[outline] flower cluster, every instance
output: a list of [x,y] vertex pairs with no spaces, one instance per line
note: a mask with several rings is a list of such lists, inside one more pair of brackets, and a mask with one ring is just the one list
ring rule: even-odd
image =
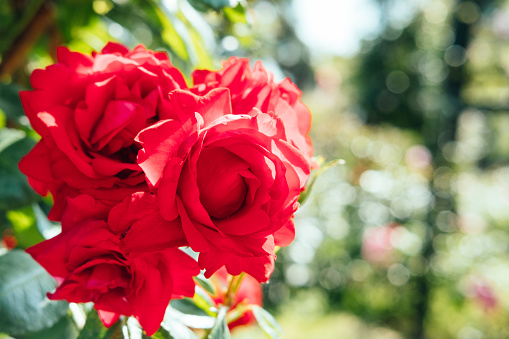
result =
[[[121,315],[135,316],[148,334],[156,332],[170,299],[194,295],[193,276],[203,269],[207,278],[224,266],[228,274],[237,275],[244,271],[260,282],[267,282],[273,270],[276,246],[287,246],[294,238],[293,214],[298,207],[298,198],[310,173],[312,148],[308,133],[310,126],[310,113],[300,100],[300,91],[288,79],[277,84],[259,62],[252,69],[247,59],[231,58],[220,71],[194,71],[193,76],[194,86],[188,87],[180,71],[172,66],[166,54],[151,51],[139,46],[130,51],[122,45],[110,43],[101,52],[88,56],[61,47],[58,51],[58,63],[33,73],[31,79],[34,90],[20,93],[24,109],[33,127],[42,137],[34,149],[18,164],[34,189],[42,195],[52,194],[55,203],[48,217],[62,223],[62,234],[26,250],[60,282],[57,290],[49,297],[76,302],[94,302],[104,323],[110,325]],[[199,253],[197,262],[180,250],[184,245]]]

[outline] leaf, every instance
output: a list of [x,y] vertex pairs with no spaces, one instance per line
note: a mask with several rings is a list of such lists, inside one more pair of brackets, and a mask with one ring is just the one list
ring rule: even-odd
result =
[[13,129],[3,128],[0,132],[0,209],[6,210],[25,206],[30,204],[38,198],[34,191],[30,188],[25,177],[18,169],[18,163],[23,155],[29,152],[35,144],[34,140],[30,139],[24,132]]
[[189,0],[192,6],[196,8],[197,10],[204,11],[212,9],[215,10],[220,10],[225,7],[229,7],[232,6],[232,3],[237,3],[237,1],[223,0]]
[[227,307],[222,307],[219,311],[216,321],[216,322],[210,333],[208,337],[208,339],[229,339],[231,338],[228,326],[226,320],[226,316],[228,309]]
[[106,328],[100,319],[98,313],[96,309],[92,309],[87,315],[87,319],[84,327],[81,331],[78,339],[124,339],[124,336],[122,328],[123,326],[121,321],[118,321],[111,326],[110,328]]
[[254,315],[258,323],[261,328],[270,338],[275,339],[281,339],[283,336],[282,329],[275,319],[271,314],[261,307],[257,305],[252,305],[251,308]]
[[171,318],[180,322],[186,326],[192,328],[209,329],[213,327],[215,322],[215,314],[214,317],[209,316],[205,316],[186,314],[179,311],[170,306],[168,306],[166,313],[167,317]]
[[102,339],[125,339],[125,337],[123,331],[123,325],[121,321],[117,321],[117,322],[113,324],[110,328],[107,329],[106,333]]
[[207,292],[201,288],[197,286],[195,289],[195,294],[192,299],[195,305],[197,306],[204,311],[209,315],[215,317],[217,313],[216,303],[215,303]]
[[41,330],[52,326],[56,323],[67,313],[68,307],[68,303],[64,301],[51,301],[46,297],[46,293],[54,289],[56,285],[54,279],[36,262],[26,253],[20,250],[13,250],[0,257],[0,332],[4,332],[13,335],[18,335]]
[[171,337],[167,331],[161,328],[159,328],[159,330],[151,336],[148,336],[144,333],[142,333],[141,338],[144,339],[173,339],[173,337]]
[[36,224],[37,228],[40,233],[45,239],[49,239],[57,235],[61,232],[61,228],[58,223],[50,222],[47,216],[36,202],[32,204],[32,209],[36,220]]
[[20,336],[16,336],[16,339],[76,339],[79,333],[75,323],[70,315],[67,315],[62,318],[53,326],[49,328],[39,331]]
[[21,140],[26,137],[26,133],[23,131],[15,129],[7,128],[2,128],[0,131],[0,153],[13,144]]
[[202,275],[198,275],[198,276],[193,277],[194,281],[200,285],[203,289],[212,295],[216,295],[215,286],[207,279],[203,276]]
[[234,309],[230,310],[227,314],[226,319],[228,324],[230,324],[243,317],[246,312],[250,311],[250,307],[247,303],[241,302],[236,305]]
[[155,339],[174,339],[174,338],[167,330],[162,327],[160,327],[156,333],[149,337],[144,332],[142,335],[142,339],[150,338]]
[[101,338],[105,335],[107,330],[101,321],[99,317],[96,309],[92,309],[89,313],[88,311],[86,322],[84,327],[80,333],[78,339],[94,339]]
[[192,299],[188,298],[183,298],[185,299],[179,299],[173,300],[169,303],[173,308],[183,313],[191,315],[206,316],[209,314],[206,311],[199,307],[194,303]]
[[15,121],[19,122],[19,118],[24,116],[24,112],[19,96],[19,91],[25,89],[13,83],[9,84],[4,84],[0,83],[0,110],[2,110],[8,120]]
[[227,7],[223,8],[224,13],[230,22],[235,23],[247,24],[248,22],[246,16],[245,10],[241,3],[238,3],[237,6],[233,7]]
[[164,337],[164,339],[170,338],[181,339],[198,339],[198,337],[186,326],[178,320],[172,317],[166,312],[164,319],[161,325],[162,329],[160,328],[158,332],[164,333],[168,337]]
[[312,174],[308,180],[308,183],[306,189],[300,195],[298,200],[301,205],[309,198],[310,194],[311,191],[315,183],[317,178],[325,171],[330,168],[334,167],[339,164],[343,164],[344,160],[340,159],[336,159],[329,162],[323,165],[316,171]]
[[171,19],[174,19],[174,16],[164,7],[160,7],[154,3],[153,8],[163,28],[161,35],[163,39],[168,45],[174,54],[183,60],[187,61],[189,60],[189,56],[187,48],[186,43],[180,35]]
[[18,240],[18,246],[22,248],[27,248],[36,244],[44,240],[44,237],[42,236],[37,228],[34,213],[30,207],[26,207],[22,209],[12,210],[6,211],[5,217],[12,227],[14,231],[15,235]]

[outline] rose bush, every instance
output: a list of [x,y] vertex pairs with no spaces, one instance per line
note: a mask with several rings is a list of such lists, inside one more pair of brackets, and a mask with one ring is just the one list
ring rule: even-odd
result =
[[[298,199],[313,166],[311,141],[308,136],[311,115],[300,99],[300,91],[288,80],[277,84],[259,62],[252,71],[247,60],[232,58],[218,72],[198,71],[194,73],[194,87],[187,88],[181,73],[172,66],[165,54],[156,53],[139,46],[131,51],[118,44],[108,44],[102,51],[90,57],[64,49],[59,50],[57,64],[34,72],[31,79],[35,90],[21,93],[22,102],[32,125],[42,138],[19,165],[39,194],[52,193],[55,202],[49,217],[62,222],[62,233],[27,250],[59,283],[57,289],[50,297],[75,302],[94,302],[105,325],[110,325],[122,315],[135,316],[149,335],[158,329],[170,299],[194,295],[193,278],[203,268],[207,279],[222,267],[230,275],[250,274],[249,284],[268,281],[273,270],[276,246],[286,246],[295,238],[293,215],[299,206]],[[186,245],[199,254],[197,262],[179,250]],[[252,302],[261,303],[259,294]]]
[[31,80],[34,90],[20,93],[25,112],[32,126],[43,137],[36,146],[19,164],[21,171],[27,175],[32,186],[39,194],[46,195],[48,190],[52,193],[55,203],[49,217],[59,221],[65,208],[66,199],[83,193],[100,198],[106,215],[109,208],[132,192],[145,189],[145,179],[136,161],[138,148],[133,139],[143,129],[157,121],[165,103],[169,90],[187,87],[179,70],[173,67],[165,53],[156,53],[139,46],[131,51],[119,44],[110,43],[99,53],[94,53],[91,57],[62,48],[58,48],[58,63],[32,73]]

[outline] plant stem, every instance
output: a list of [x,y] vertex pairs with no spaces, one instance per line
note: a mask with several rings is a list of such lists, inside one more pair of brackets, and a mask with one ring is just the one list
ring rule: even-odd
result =
[[[243,271],[240,275],[236,276],[229,275],[228,278],[228,288],[227,288],[221,308],[225,308],[229,309],[234,301],[235,300],[235,296],[238,289],[245,274]],[[203,339],[207,339],[212,330],[212,326],[211,328],[207,329],[204,334]]]
[[240,275],[236,276],[229,276],[229,283],[227,291],[225,295],[224,301],[223,304],[225,306],[230,307],[233,302],[235,298],[235,295],[245,274],[243,271]]

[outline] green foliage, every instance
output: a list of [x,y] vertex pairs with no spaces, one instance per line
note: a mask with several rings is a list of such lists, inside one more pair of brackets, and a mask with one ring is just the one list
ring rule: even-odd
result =
[[18,121],[20,117],[24,116],[23,110],[19,96],[19,91],[24,89],[22,87],[13,83],[9,84],[4,84],[0,82],[0,110],[3,111],[6,116],[6,118],[14,122]]
[[193,278],[204,290],[212,295],[215,295],[216,293],[214,285],[207,279],[203,276],[201,275],[199,275]]
[[229,0],[190,0],[190,3],[197,9],[201,11],[211,10],[209,9],[218,10],[222,9],[225,7],[231,6],[231,1]]
[[97,310],[93,309],[89,312],[88,311],[86,322],[84,327],[81,331],[77,339],[124,339],[124,336],[122,328],[123,326],[122,321],[118,321],[109,328],[105,327],[99,318]]
[[222,307],[219,311],[214,327],[211,329],[210,333],[207,338],[208,339],[229,339],[231,338],[228,326],[226,320],[226,316],[228,309],[227,307]]
[[13,335],[21,335],[42,330],[50,327],[56,324],[67,313],[68,305],[65,301],[49,301],[45,294],[55,288],[55,282],[53,278],[25,252],[18,250],[13,250],[0,257],[0,332],[7,333]]
[[223,10],[226,16],[232,23],[236,23],[247,24],[248,22],[246,16],[245,9],[240,3],[236,5],[238,6],[232,7],[227,7],[223,8]]
[[339,164],[345,161],[343,160],[333,160],[325,164],[321,163],[319,163],[320,167],[319,169],[311,173],[311,175],[307,182],[305,190],[301,193],[298,200],[300,204],[303,204],[308,198],[316,181],[317,178],[325,171],[330,168],[334,167]]
[[198,339],[198,337],[186,326],[178,320],[171,317],[166,316],[161,325],[162,328],[158,332],[166,333],[167,338],[184,339]]
[[25,207],[21,209],[12,210],[6,211],[6,218],[9,222],[14,232],[15,236],[19,239],[18,246],[22,248],[27,248],[40,242],[44,240],[44,238],[39,231],[37,227],[37,221],[31,207]]
[[42,330],[37,332],[34,332],[19,336],[16,336],[16,339],[73,339],[77,338],[78,334],[78,330],[74,321],[70,315],[66,315],[59,320],[56,324],[51,327]]
[[28,137],[24,131],[14,129],[4,128],[0,130],[0,187],[3,187],[0,191],[0,210],[6,210],[21,207],[36,200],[37,197],[28,185],[26,179],[19,171],[17,165],[23,155],[27,153],[33,147],[35,143],[32,139]]
[[265,310],[257,305],[253,305],[251,309],[259,325],[269,338],[274,339],[281,339],[283,336],[282,329],[273,316]]
[[200,307],[190,298],[186,298],[182,299],[171,300],[170,304],[173,308],[185,314],[187,314],[199,316],[206,316],[208,315],[207,311],[206,311]]

